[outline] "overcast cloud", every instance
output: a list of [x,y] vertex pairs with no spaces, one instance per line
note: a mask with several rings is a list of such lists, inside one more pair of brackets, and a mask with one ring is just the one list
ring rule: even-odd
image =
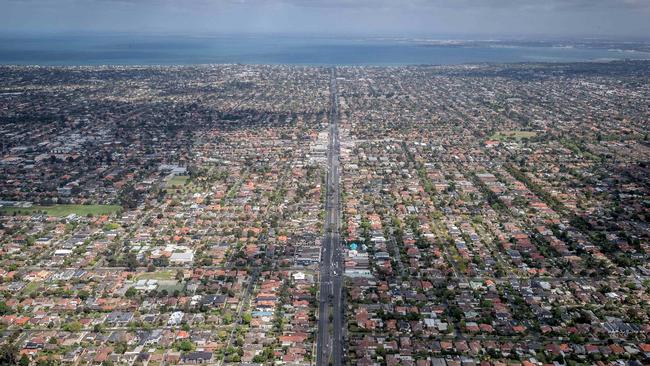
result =
[[0,33],[24,32],[95,31],[141,32],[288,33],[335,34],[428,35],[531,36],[538,35],[561,36],[580,36],[647,37],[650,33],[650,0],[0,0]]

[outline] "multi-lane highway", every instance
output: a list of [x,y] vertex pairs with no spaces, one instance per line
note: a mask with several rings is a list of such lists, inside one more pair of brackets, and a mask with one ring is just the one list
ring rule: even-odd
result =
[[320,275],[319,314],[317,351],[317,365],[342,365],[343,353],[343,318],[342,295],[342,254],[339,230],[340,226],[340,192],[339,188],[340,180],[340,167],[339,156],[340,148],[338,130],[338,101],[335,68],[331,70],[330,85],[329,136],[328,156],[327,163],[328,167],[326,183],[326,204],[325,235],[321,252]]

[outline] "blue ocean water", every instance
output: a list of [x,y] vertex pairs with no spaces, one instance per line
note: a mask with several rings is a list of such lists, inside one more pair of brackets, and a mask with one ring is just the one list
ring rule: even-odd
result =
[[145,36],[121,35],[59,35],[55,36],[0,36],[0,64],[39,65],[183,65],[226,63],[259,64],[322,65],[365,65],[388,66],[429,64],[438,65],[473,63],[550,62],[569,62],[632,59],[650,59],[650,53],[601,48],[575,47],[555,47],[547,45],[505,45],[498,43],[443,44],[410,40],[355,38],[296,37],[278,36]]

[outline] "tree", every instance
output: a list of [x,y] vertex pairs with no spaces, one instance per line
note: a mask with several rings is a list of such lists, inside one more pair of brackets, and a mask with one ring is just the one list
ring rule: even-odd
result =
[[262,363],[266,362],[266,357],[264,355],[260,354],[253,356],[252,362],[257,363]]
[[251,314],[247,312],[242,315],[242,319],[245,324],[250,324],[251,320],[252,320],[252,316]]
[[81,323],[77,321],[72,321],[74,322],[67,323],[63,326],[63,330],[70,332],[77,332],[81,331],[83,327]]
[[0,301],[0,315],[7,315],[13,313],[13,312],[12,308],[7,305],[4,301]]
[[127,350],[128,348],[126,342],[120,342],[116,343],[114,352],[118,354],[124,354]]
[[20,359],[19,361],[19,365],[22,366],[29,366],[29,357],[28,359],[27,355],[23,354]]
[[136,255],[133,253],[128,253],[126,256],[125,261],[126,267],[127,267],[129,271],[134,271],[137,269],[138,265],[138,261]]
[[191,350],[195,347],[194,346],[191,341],[187,340],[182,340],[184,341],[180,341],[177,345],[177,349],[181,351],[186,352],[193,351]]
[[19,365],[18,352],[17,346],[10,344],[0,348],[0,365]]
[[140,194],[135,188],[133,184],[128,184],[123,188],[118,197],[120,203],[123,208],[130,209],[137,207],[139,198],[140,198]]
[[133,287],[131,287],[126,290],[125,295],[127,298],[131,298],[135,296],[137,294],[137,290]]
[[231,313],[227,313],[223,315],[223,321],[226,325],[231,323],[233,319],[232,320],[232,315]]
[[169,266],[169,259],[166,257],[159,257],[161,258],[156,258],[153,260],[153,264],[158,267],[165,267]]
[[36,365],[37,366],[56,366],[60,364],[52,358],[53,357],[49,356],[46,358],[41,358],[37,360]]

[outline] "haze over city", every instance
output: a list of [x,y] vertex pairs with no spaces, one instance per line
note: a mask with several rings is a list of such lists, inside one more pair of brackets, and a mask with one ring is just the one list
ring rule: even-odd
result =
[[377,35],[395,35],[416,34],[433,36],[440,35],[470,35],[483,37],[502,36],[594,36],[647,38],[650,33],[650,1],[644,0],[368,0],[136,0],[1,0],[0,5],[3,10],[0,14],[1,30],[5,32],[65,32],[88,31],[133,32],[281,33],[335,35],[350,34]]

